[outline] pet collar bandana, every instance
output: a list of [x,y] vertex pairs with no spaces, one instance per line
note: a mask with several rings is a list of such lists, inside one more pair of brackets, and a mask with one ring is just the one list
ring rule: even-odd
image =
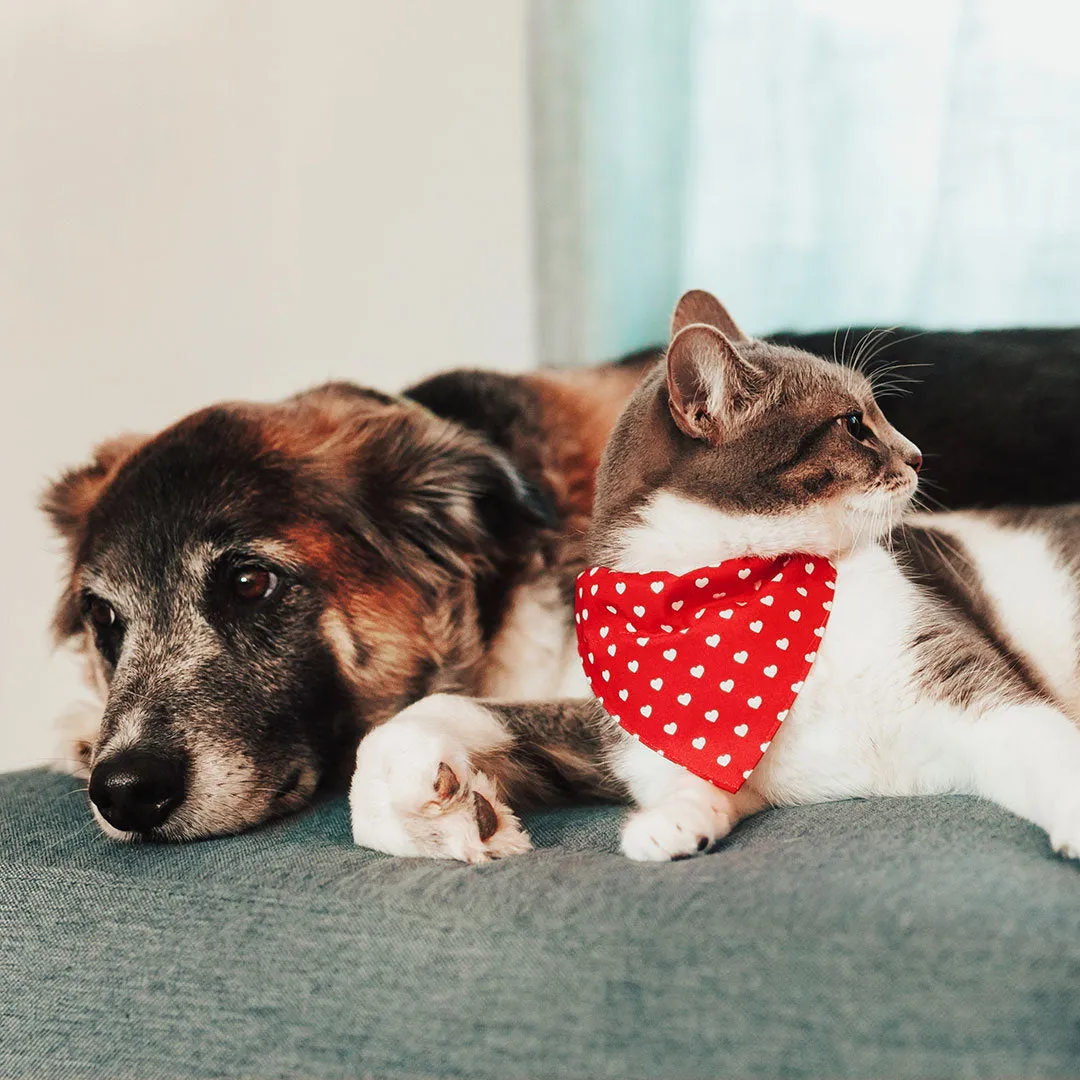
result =
[[668,759],[726,791],[735,792],[749,778],[796,699],[815,660],[831,613],[836,573],[831,561],[816,556],[790,555],[774,558],[740,558],[680,575],[663,572],[627,573],[594,566],[577,578],[575,617],[579,651],[590,686],[607,712],[628,733]]

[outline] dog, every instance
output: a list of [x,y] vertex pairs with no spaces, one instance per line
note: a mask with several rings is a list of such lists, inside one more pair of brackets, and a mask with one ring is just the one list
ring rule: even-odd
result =
[[[57,637],[78,650],[102,708],[72,739],[71,752],[88,783],[91,811],[104,832],[117,839],[184,840],[239,831],[304,806],[319,789],[343,787],[355,767],[352,807],[364,841],[382,849],[480,859],[527,846],[514,812],[528,806],[622,795],[596,762],[598,747],[572,710],[550,712],[538,729],[525,709],[489,750],[498,774],[481,751],[462,761],[446,731],[418,731],[414,704],[435,695],[473,695],[519,701],[582,693],[572,621],[573,581],[581,568],[598,458],[621,407],[660,353],[648,349],[619,363],[587,370],[518,376],[458,371],[431,378],[398,397],[335,382],[276,404],[227,403],[199,411],[155,436],[114,438],[48,488],[42,504],[67,547],[67,579],[53,620]],[[1052,501],[1080,495],[1074,472],[1046,468],[1080,449],[1073,423],[1080,392],[1080,332],[924,336],[892,346],[902,365],[944,349],[919,395],[902,401],[898,423],[940,457],[928,466],[955,507],[981,498],[985,469],[947,466],[977,459],[971,448],[992,445],[1012,471],[999,501]],[[1006,391],[987,409],[986,388],[1006,386],[1020,374],[1028,378],[1023,395]],[[933,419],[933,432],[920,434],[919,415]]]
[[92,813],[104,831],[115,838],[187,839],[241,830],[299,807],[321,786],[346,780],[361,736],[419,698],[437,691],[518,697],[547,691],[566,660],[564,641],[572,584],[591,507],[593,475],[607,432],[647,363],[643,359],[575,374],[504,375],[458,372],[431,379],[401,398],[334,382],[275,405],[225,404],[201,410],[153,437],[123,437],[100,445],[90,463],[67,473],[48,489],[42,504],[66,544],[69,573],[54,619],[55,635],[78,648],[104,711],[76,738],[73,752],[88,779]]

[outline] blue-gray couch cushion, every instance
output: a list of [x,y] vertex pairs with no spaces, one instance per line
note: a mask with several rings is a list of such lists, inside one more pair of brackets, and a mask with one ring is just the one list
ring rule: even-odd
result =
[[119,846],[97,833],[77,782],[42,771],[0,776],[0,1077],[491,1077],[1019,1077],[1080,1075],[1080,871],[1051,855],[1041,832],[987,804],[968,799],[872,800],[773,812],[747,823],[714,855],[669,865],[636,865],[615,854],[619,812],[593,808],[535,815],[527,820],[539,851],[483,868],[385,857],[351,846],[344,803],[336,801],[245,836],[178,846]]

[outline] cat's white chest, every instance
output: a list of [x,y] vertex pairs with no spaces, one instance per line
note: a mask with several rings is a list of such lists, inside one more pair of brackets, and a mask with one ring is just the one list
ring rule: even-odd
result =
[[912,739],[911,725],[925,726],[926,703],[918,704],[917,684],[909,645],[916,612],[917,593],[885,552],[875,547],[846,556],[838,562],[835,604],[814,666],[788,717],[754,774],[753,785],[775,803],[799,803],[867,794],[901,793],[934,781],[927,774],[938,751],[934,739]]

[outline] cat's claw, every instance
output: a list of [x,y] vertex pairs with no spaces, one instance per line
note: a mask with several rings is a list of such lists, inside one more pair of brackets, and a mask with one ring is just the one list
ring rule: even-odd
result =
[[669,802],[634,812],[627,820],[622,833],[620,849],[629,858],[639,861],[668,861],[691,857],[705,852],[729,833],[735,821],[725,808],[710,802],[685,799],[676,799]]

